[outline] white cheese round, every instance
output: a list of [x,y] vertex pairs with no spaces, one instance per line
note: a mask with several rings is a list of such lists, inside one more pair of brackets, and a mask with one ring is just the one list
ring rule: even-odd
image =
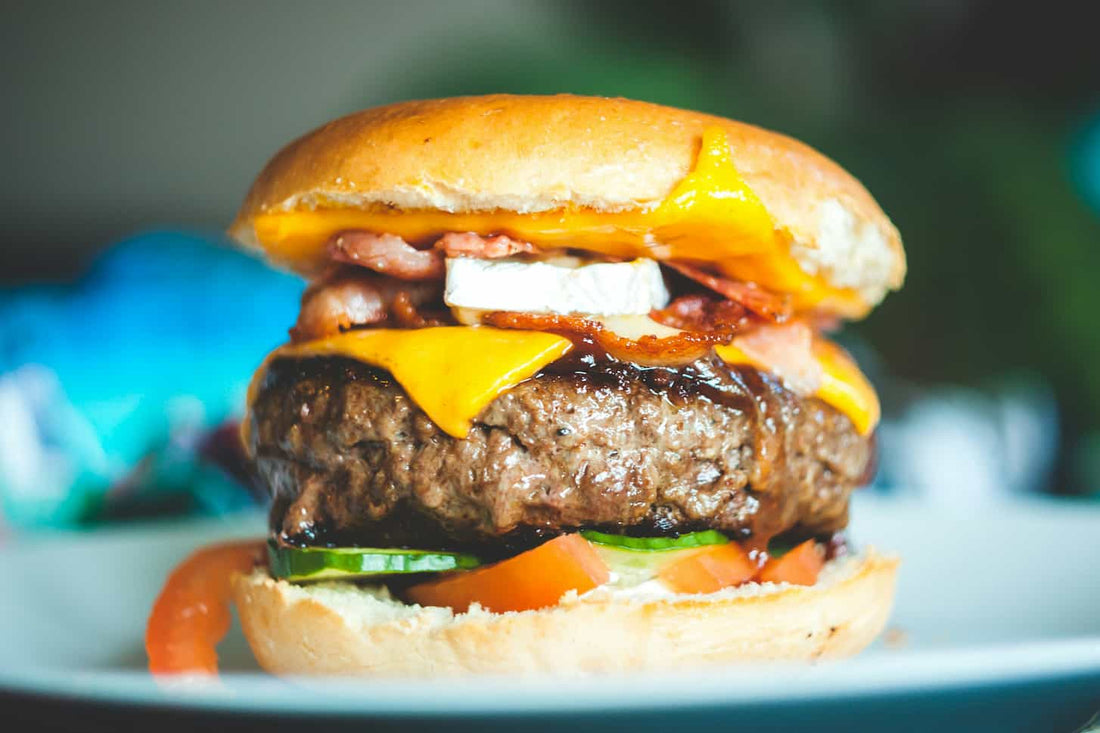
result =
[[444,302],[452,308],[486,311],[512,311],[529,313],[577,314],[610,316],[647,314],[652,310],[667,305],[669,298],[657,261],[642,258],[622,263],[573,264],[564,262],[521,261],[516,259],[489,260],[463,257],[447,258]]

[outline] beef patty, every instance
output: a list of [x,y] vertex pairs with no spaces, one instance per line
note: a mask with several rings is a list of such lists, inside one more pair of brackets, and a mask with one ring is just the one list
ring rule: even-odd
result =
[[708,358],[680,368],[642,368],[581,354],[562,359],[497,398],[479,415],[466,439],[456,439],[438,428],[387,373],[344,357],[282,358],[269,365],[250,415],[251,448],[259,478],[273,494],[272,527],[277,542],[296,545],[328,545],[519,548],[565,529],[587,527],[638,534],[673,534],[711,527],[760,542],[780,533],[825,534],[845,527],[849,492],[863,480],[872,458],[872,444],[857,433],[849,419],[821,401],[798,397],[767,374]]

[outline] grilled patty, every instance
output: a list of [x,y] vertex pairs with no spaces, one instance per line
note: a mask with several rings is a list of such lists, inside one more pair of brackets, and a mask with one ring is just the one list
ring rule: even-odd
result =
[[387,373],[347,358],[276,359],[268,368],[250,413],[251,448],[259,478],[273,492],[272,529],[277,542],[296,545],[349,545],[518,549],[563,530],[586,527],[638,534],[669,534],[711,528],[762,541],[779,534],[825,535],[845,527],[849,492],[863,481],[872,459],[872,442],[859,435],[848,418],[820,401],[797,396],[768,375],[708,358],[680,368],[646,368],[580,355],[565,358],[498,397],[479,415],[466,439],[456,439],[438,428]]

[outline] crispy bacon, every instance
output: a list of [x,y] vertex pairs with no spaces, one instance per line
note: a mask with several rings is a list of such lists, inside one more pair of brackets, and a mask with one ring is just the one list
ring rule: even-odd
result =
[[676,298],[666,308],[652,311],[649,316],[661,324],[686,331],[716,333],[731,337],[742,331],[748,326],[750,319],[747,309],[742,305],[731,300],[719,299],[704,293],[694,293]]
[[753,284],[716,276],[697,267],[680,263],[662,262],[667,266],[723,296],[742,305],[751,312],[777,323],[781,323],[789,319],[792,314],[792,309],[789,296],[774,294],[759,288]]
[[[364,326],[383,324],[412,329],[455,322],[442,305],[440,283],[445,271],[445,258],[460,256],[494,259],[538,251],[533,244],[502,235],[485,237],[471,232],[450,232],[442,235],[431,249],[417,249],[398,236],[357,230],[338,233],[328,244],[332,260],[375,271],[377,275],[365,273],[362,269],[336,268],[305,292],[297,325],[290,331],[293,341],[317,338]],[[787,333],[754,335],[760,319],[781,324],[791,316],[790,298],[765,291],[753,285],[717,276],[692,265],[664,262],[672,269],[713,292],[686,293],[649,315],[654,321],[680,331],[671,337],[647,334],[632,338],[617,335],[598,320],[580,315],[532,314],[502,311],[486,314],[481,320],[496,327],[552,331],[592,340],[614,357],[645,364],[661,365],[684,364],[705,355],[713,345],[745,340],[748,350],[774,358],[777,352],[799,353]],[[805,384],[815,379],[806,364],[792,359],[787,380]],[[741,334],[753,332],[747,339]]]
[[495,311],[484,315],[481,322],[500,328],[539,330],[560,333],[568,337],[584,337],[590,339],[616,358],[641,364],[659,366],[671,366],[689,363],[704,356],[714,344],[728,342],[729,337],[715,332],[684,332],[665,338],[648,335],[635,339],[624,338],[607,329],[602,323],[580,315],[536,314],[506,311]]
[[436,249],[442,250],[446,257],[467,256],[485,259],[498,259],[522,253],[530,253],[535,251],[534,245],[528,242],[516,240],[504,235],[485,237],[472,232],[450,232],[443,235],[435,244]]
[[819,387],[824,376],[821,364],[815,357],[813,349],[813,331],[809,325],[800,321],[782,325],[762,325],[738,336],[733,343],[755,361],[766,365],[792,389],[802,394],[813,394]]
[[344,276],[314,283],[303,293],[298,320],[290,332],[292,341],[303,341],[337,333],[353,326],[379,323],[386,318],[386,308],[380,290],[376,283],[365,278]]
[[382,324],[390,320],[403,327],[420,327],[424,325],[436,325],[438,319],[422,315],[418,309],[441,300],[441,284],[434,282],[402,282],[348,268],[342,268],[333,271],[309,287],[304,293],[297,323],[290,331],[292,341],[299,342],[336,334],[357,327]]
[[441,279],[444,274],[444,254],[436,249],[418,250],[402,238],[391,234],[379,234],[358,230],[340,232],[330,241],[328,251],[334,261],[366,267],[376,272],[403,280],[416,281]]

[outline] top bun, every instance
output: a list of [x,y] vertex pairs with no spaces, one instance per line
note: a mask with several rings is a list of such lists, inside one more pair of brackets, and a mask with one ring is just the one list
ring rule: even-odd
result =
[[822,276],[831,287],[857,289],[869,307],[878,303],[889,289],[899,288],[905,274],[905,258],[898,232],[864,187],[839,166],[806,145],[780,134],[719,117],[630,100],[567,95],[549,96],[493,95],[400,103],[358,112],[331,122],[289,144],[271,160],[254,183],[230,231],[243,243],[258,246],[251,220],[261,213],[323,206],[468,212],[501,210],[528,214],[570,206],[610,212],[634,209],[662,201],[693,167],[705,128],[718,127],[727,134],[735,167],[790,241],[791,252],[805,271]]

